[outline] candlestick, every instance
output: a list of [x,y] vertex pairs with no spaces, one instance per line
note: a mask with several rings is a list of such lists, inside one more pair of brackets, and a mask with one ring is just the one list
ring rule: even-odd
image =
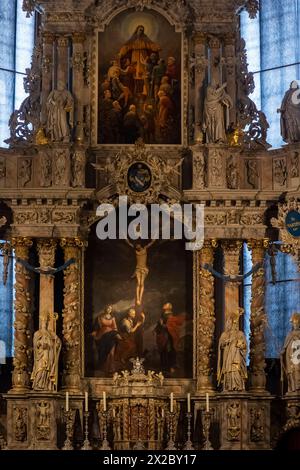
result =
[[170,412],[173,413],[174,397],[173,391],[172,393],[171,391],[170,398]]
[[88,412],[88,393],[86,390],[85,395],[85,412]]
[[[73,450],[72,440],[73,432],[73,411],[68,409],[69,410],[65,410],[64,415],[65,415],[66,431],[66,439],[63,446],[62,450]],[[68,405],[69,407],[68,399],[66,396],[66,406]]]
[[[102,444],[100,448],[100,450],[111,450],[109,443],[108,439],[107,441],[107,437],[108,417],[108,413],[105,408],[102,412],[100,412],[103,432],[103,439]],[[106,396],[104,391],[103,394],[103,406],[105,402],[105,407],[106,408]],[[105,401],[104,400],[105,397]]]
[[[168,412],[167,412],[168,432],[168,441],[167,445],[166,450],[176,450],[175,440],[174,431],[174,425],[175,413],[172,411]],[[171,406],[173,406],[173,401],[171,398]],[[172,392],[171,397],[173,394]]]
[[213,450],[213,448],[209,439],[209,435],[211,423],[212,413],[208,411],[203,411],[202,414],[202,420],[203,432],[205,439],[203,450]]
[[68,412],[69,412],[69,393],[67,390],[66,394],[66,398],[65,411]]
[[103,411],[105,412],[107,411],[106,402],[106,393],[107,392],[103,391]]
[[[85,426],[84,424],[85,429],[84,431],[85,437],[85,441],[84,439],[83,447],[80,449],[83,450],[92,450],[92,448],[89,441],[88,436],[89,433],[88,428],[89,413],[90,412],[86,411],[84,413],[84,420]],[[85,392],[86,394],[88,393],[86,392]]]
[[189,392],[187,395],[187,413],[191,413],[191,397]]
[[209,412],[209,395],[210,394],[206,393],[206,412]]
[[192,434],[191,429],[191,423],[192,415],[189,411],[186,415],[187,419],[187,440],[183,448],[185,450],[194,450],[193,444],[191,438]]

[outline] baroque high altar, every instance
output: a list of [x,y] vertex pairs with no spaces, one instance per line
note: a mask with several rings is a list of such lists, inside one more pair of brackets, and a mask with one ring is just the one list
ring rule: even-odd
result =
[[[29,96],[10,117],[9,149],[0,149],[1,236],[4,259],[15,251],[15,299],[14,356],[11,388],[2,398],[5,410],[1,447],[11,449],[53,449],[83,447],[123,449],[141,448],[156,449],[172,448],[271,449],[284,431],[299,425],[300,396],[299,369],[288,366],[289,336],[282,356],[287,379],[281,399],[268,391],[265,356],[265,253],[273,253],[275,248],[291,254],[300,267],[300,241],[285,224],[288,216],[300,214],[300,137],[282,117],[286,146],[272,151],[267,141],[268,120],[249,97],[254,88],[254,79],[247,67],[246,45],[240,35],[238,13],[245,7],[252,18],[257,14],[258,2],[250,0],[24,0],[23,7],[29,16],[38,10],[40,26],[31,66],[23,83]],[[116,205],[119,197],[126,195],[129,203],[204,204],[205,242],[199,251],[188,252],[180,240],[103,240],[96,238],[97,208],[103,202]],[[242,245],[247,242],[253,260],[249,364],[246,368],[247,343],[243,331],[243,311],[240,299]],[[293,332],[299,340],[299,316],[293,315]]]

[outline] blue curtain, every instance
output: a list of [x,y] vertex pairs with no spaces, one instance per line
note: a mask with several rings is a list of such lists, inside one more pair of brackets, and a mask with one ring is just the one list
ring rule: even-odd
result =
[[[300,300],[300,278],[295,261],[290,255],[279,252],[276,256],[276,269],[277,275],[276,284],[272,284],[271,266],[269,256],[266,254],[266,281],[265,308],[267,317],[266,338],[266,358],[278,358],[288,331],[291,329],[290,320],[292,313],[299,312]],[[245,313],[244,316],[244,330],[249,345],[250,335],[251,297],[252,287],[252,277],[244,280],[243,291],[243,297]],[[251,252],[245,243],[243,250],[243,259],[244,273],[248,272],[252,267]]]
[[[0,257],[0,342],[3,342],[5,346],[6,357],[13,357],[13,332],[14,310],[13,302],[14,300],[14,259],[10,258],[8,269],[8,274],[7,278],[6,285],[3,284],[3,259],[4,258]],[[1,357],[3,360],[2,351],[0,357],[0,364],[1,362]],[[2,350],[2,346],[0,349]]]
[[23,85],[23,79],[26,68],[30,67],[32,53],[34,42],[34,27],[35,23],[34,16],[30,18],[26,18],[26,14],[22,11],[22,6],[23,0],[0,0],[0,28],[1,32],[0,37],[0,146],[7,146],[3,142],[9,135],[8,121],[13,110],[18,108],[25,96]]
[[[250,339],[250,327],[251,305],[251,293],[252,275],[244,279],[243,284],[243,297],[244,319],[244,332],[247,339],[248,350],[247,359],[247,364],[249,364]],[[243,274],[247,273],[252,269],[253,263],[252,265],[251,251],[248,247],[246,243],[244,243],[243,250]]]
[[[290,321],[291,315],[295,312],[299,312],[300,300],[300,278],[295,261],[289,254],[279,253],[276,256],[277,281],[275,285],[270,281],[272,280],[270,263],[267,261],[266,278],[266,306],[267,318],[266,341],[266,353],[267,357],[274,358],[279,357],[286,335],[291,328]],[[266,260],[269,261],[268,255]]]
[[256,102],[257,106],[264,111],[270,124],[268,140],[274,147],[280,147],[283,143],[280,133],[280,115],[276,111],[280,107],[284,95],[292,80],[300,80],[300,0],[260,0],[260,12],[256,19],[250,20],[246,12],[241,13],[241,33],[246,41],[248,56],[249,70],[255,73],[255,81],[257,89],[251,98]]

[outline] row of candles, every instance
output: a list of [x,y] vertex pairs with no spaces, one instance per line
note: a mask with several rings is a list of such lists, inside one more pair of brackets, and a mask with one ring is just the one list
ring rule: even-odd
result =
[[[175,393],[171,392],[170,397],[170,412],[173,413],[174,411],[174,394]],[[187,395],[187,412],[191,414],[191,395],[189,392]],[[107,392],[103,391],[103,411],[106,412],[107,410],[107,406],[106,393]],[[86,390],[85,395],[85,412],[89,412],[88,405],[88,393]],[[66,395],[66,401],[65,406],[67,413],[69,410],[69,393],[67,390]],[[206,412],[209,412],[209,395],[210,394],[206,393]]]

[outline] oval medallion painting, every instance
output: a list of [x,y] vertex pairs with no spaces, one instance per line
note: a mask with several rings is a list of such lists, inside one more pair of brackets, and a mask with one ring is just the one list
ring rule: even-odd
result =
[[128,181],[128,185],[131,190],[140,194],[150,188],[152,178],[150,169],[145,163],[137,162],[131,165],[128,170],[127,177]]
[[300,236],[300,213],[294,210],[290,211],[289,211],[286,217],[285,222],[288,233],[294,237],[299,238]]

